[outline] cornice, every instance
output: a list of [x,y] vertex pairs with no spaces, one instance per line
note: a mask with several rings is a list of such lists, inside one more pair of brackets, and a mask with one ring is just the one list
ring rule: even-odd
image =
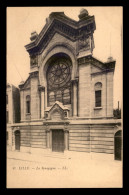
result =
[[87,64],[92,64],[101,69],[102,69],[102,73],[103,71],[114,70],[116,61],[109,62],[105,62],[105,63],[98,60],[90,55],[90,56],[83,57],[78,59],[78,65]]
[[67,121],[63,121],[65,120],[60,121],[56,121],[48,120],[49,121],[44,121],[43,124],[46,125],[62,125],[60,124],[66,125],[67,123],[67,125],[71,122]]
[[104,74],[110,72],[114,72],[114,68],[110,69],[106,69],[101,71],[102,72],[91,73],[92,77],[93,76]]
[[89,34],[93,33],[96,27],[95,26],[94,16],[89,16],[86,21],[73,22],[73,19],[72,21],[67,17],[63,17],[63,19],[61,19],[62,16],[59,17],[55,17],[48,22],[48,24],[46,24],[41,32],[34,41],[25,46],[26,50],[31,54],[33,53],[40,52],[41,48],[44,49],[47,45],[56,32],[61,34],[71,40],[74,41],[78,40],[80,36],[84,35],[84,33],[88,35]]

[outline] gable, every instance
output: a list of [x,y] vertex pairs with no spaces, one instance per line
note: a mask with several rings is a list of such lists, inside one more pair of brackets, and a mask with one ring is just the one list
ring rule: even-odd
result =
[[31,85],[30,84],[30,75],[25,82],[20,84],[19,87],[19,88],[23,90],[26,89],[30,89]]
[[65,115],[65,112],[68,112],[69,109],[60,102],[58,101],[56,101],[51,107],[45,110],[46,115],[47,113],[47,118],[49,119],[56,120],[60,120],[64,119]]
[[30,79],[25,83],[24,87],[25,89],[30,88]]
[[95,25],[94,16],[89,16],[85,18],[85,20],[81,21],[83,20],[76,21],[72,20],[66,16],[65,15],[64,13],[60,12],[58,13],[51,13],[48,18],[44,27],[40,33],[39,36],[36,32],[32,34],[31,38],[30,38],[32,42],[25,46],[30,55],[34,53],[41,53],[41,49],[43,49],[44,50],[54,35],[54,34],[59,32],[64,36],[68,38],[72,41],[77,41],[80,37],[81,36],[88,35],[89,33],[92,34],[96,28]]
[[102,71],[102,69],[94,65],[91,65],[91,73],[103,72]]

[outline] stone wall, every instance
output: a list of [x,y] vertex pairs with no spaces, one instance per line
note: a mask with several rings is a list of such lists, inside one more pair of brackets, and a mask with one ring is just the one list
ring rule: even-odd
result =
[[[120,122],[120,119],[118,122],[113,120],[109,123],[108,120],[104,120],[107,121],[105,123],[99,120],[94,121],[89,123],[88,121],[81,121],[77,120],[79,121],[72,121],[70,122],[72,123],[67,126],[68,134],[68,151],[85,152],[103,153],[110,154],[114,154],[114,136],[116,132],[117,131],[121,129],[120,125],[116,131],[116,128]],[[21,148],[28,148],[28,152],[31,148],[48,149],[52,150],[52,137],[51,130],[49,136],[49,141],[48,139],[46,130],[46,125],[41,125],[43,124],[37,125],[28,124],[30,123],[26,124],[27,125],[21,124],[20,127],[19,127],[15,125],[15,130],[19,129],[21,138],[20,140],[21,150],[23,149]],[[47,128],[50,130],[57,129],[61,129],[64,130],[64,125],[57,125],[53,123],[53,125],[49,124]],[[13,133],[13,137],[12,141],[14,149],[15,141],[15,137]],[[51,142],[50,143],[49,149],[47,141]]]
[[26,113],[26,96],[31,95],[31,93],[30,89],[25,89],[27,90],[21,90],[20,93],[20,102],[21,116],[21,121],[24,121],[28,119],[30,120],[31,115]]
[[103,124],[105,125],[100,124],[102,125],[91,125],[90,130],[91,147],[91,152],[106,153],[108,153],[113,154],[114,152],[114,125],[109,125],[109,124],[107,125]]
[[70,125],[69,136],[69,150],[72,151],[90,152],[90,130],[88,126],[84,125],[79,125],[80,124],[76,125]]
[[107,106],[108,104],[107,109],[107,116],[109,117],[113,117],[113,72],[109,72],[108,74],[107,72]]
[[78,110],[79,108],[78,114],[79,112],[79,117],[90,117],[90,89],[91,91],[90,87],[91,83],[90,72],[90,64],[81,64],[83,65],[79,65],[79,84],[78,91],[79,89],[78,96],[78,103],[79,107]]
[[40,95],[38,89],[39,82],[38,81],[38,77],[32,77],[31,80],[31,119],[39,119],[40,117]]
[[46,148],[46,132],[44,126],[30,126],[32,125],[28,126],[21,127],[20,131],[21,133],[21,146],[24,147],[40,148]]

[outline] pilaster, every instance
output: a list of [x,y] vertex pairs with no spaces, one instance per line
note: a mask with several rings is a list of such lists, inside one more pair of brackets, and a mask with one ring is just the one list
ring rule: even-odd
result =
[[38,88],[40,92],[40,117],[43,118],[44,118],[45,102],[44,103],[45,99],[45,87],[44,86],[40,86],[39,84],[39,88]]
[[72,85],[72,106],[73,116],[76,116],[74,117],[78,116],[78,79],[74,80],[71,81]]

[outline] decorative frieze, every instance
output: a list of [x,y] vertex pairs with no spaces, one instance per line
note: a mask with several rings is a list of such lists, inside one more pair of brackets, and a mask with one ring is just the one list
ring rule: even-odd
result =
[[[93,34],[95,29],[95,24],[94,17],[91,16],[86,19],[83,21],[78,21],[80,22],[75,21],[73,26],[70,21],[67,17],[63,16],[62,21],[57,18],[54,18],[52,22],[48,23],[47,28],[48,29],[46,32],[46,28],[44,28],[34,42],[31,43],[25,46],[28,52],[31,54],[35,53],[39,53],[44,50],[47,45],[53,36],[56,32],[61,34],[67,38],[74,42],[75,41],[79,40],[79,50],[82,49],[84,50],[85,47],[86,51],[90,46],[90,40],[88,36]],[[32,56],[31,62],[31,66],[34,66],[37,62],[35,56]],[[66,21],[67,19],[67,23]],[[62,22],[63,21],[65,22]]]
[[78,43],[78,50],[81,51],[85,51],[90,49],[90,37],[88,37],[84,35],[83,35],[79,38]]

